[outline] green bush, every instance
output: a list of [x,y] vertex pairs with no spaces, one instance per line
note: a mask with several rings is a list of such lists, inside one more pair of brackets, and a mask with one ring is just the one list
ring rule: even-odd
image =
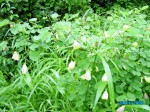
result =
[[[0,45],[1,54],[0,59],[0,77],[1,75],[0,83],[0,107],[1,111],[33,111],[74,112],[95,111],[93,112],[102,111],[102,112],[109,111],[114,111],[121,105],[117,105],[119,101],[128,100],[132,101],[137,100],[144,101],[145,105],[137,107],[133,107],[129,105],[125,106],[127,111],[133,111],[130,109],[141,111],[144,109],[149,110],[149,99],[143,96],[150,94],[149,82],[150,72],[150,54],[149,50],[150,46],[150,21],[146,19],[146,15],[141,12],[149,7],[146,6],[139,9],[125,10],[122,8],[114,9],[107,12],[105,16],[101,16],[95,13],[90,9],[81,17],[79,13],[75,14],[65,14],[63,19],[59,21],[59,15],[55,13],[50,16],[52,26],[45,26],[41,22],[43,21],[36,18],[32,18],[27,22],[20,21],[14,22],[3,18],[0,23],[0,28],[2,29]],[[108,98],[102,99],[104,91],[108,94]],[[108,81],[104,81],[103,77],[104,73],[108,77]]]

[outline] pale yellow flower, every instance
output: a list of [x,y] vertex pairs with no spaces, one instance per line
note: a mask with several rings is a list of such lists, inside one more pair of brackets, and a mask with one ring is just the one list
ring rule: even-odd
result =
[[108,98],[108,92],[106,91],[105,90],[102,96],[102,99],[107,100]]
[[107,82],[108,81],[107,76],[107,74],[105,73],[102,78],[102,81]]
[[147,83],[150,83],[150,77],[145,76],[144,78]]
[[71,70],[75,68],[76,61],[75,63],[75,61],[71,61],[68,66],[68,70]]
[[110,37],[110,36],[106,30],[104,33],[104,35],[106,38]]
[[74,40],[73,45],[72,45],[74,49],[78,49],[82,47],[81,46],[78,42],[79,41]]
[[128,30],[130,26],[128,25],[124,25],[123,28],[124,31],[127,31]]
[[91,81],[91,72],[88,68],[88,71],[87,69],[85,74],[81,76],[81,78],[89,81],[90,79]]
[[139,43],[136,42],[132,43],[132,45],[133,47],[137,47],[139,45],[137,44]]
[[13,54],[12,59],[17,60],[17,61],[20,60],[20,57],[18,52],[16,50]]
[[148,97],[147,93],[144,93],[144,99],[149,99],[149,95]]
[[24,63],[21,69],[22,73],[22,74],[26,74],[28,72],[28,68],[26,64]]

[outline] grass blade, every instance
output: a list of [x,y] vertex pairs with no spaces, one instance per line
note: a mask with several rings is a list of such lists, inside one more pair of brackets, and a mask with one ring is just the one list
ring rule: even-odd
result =
[[115,100],[114,95],[114,88],[113,83],[112,76],[109,66],[105,60],[101,55],[100,58],[101,58],[104,68],[106,75],[107,73],[108,83],[109,94],[111,94],[109,96],[112,108],[112,112],[115,112],[115,103],[114,98]]
[[133,108],[139,108],[144,109],[150,111],[150,106],[146,105],[126,105],[126,107]]
[[96,95],[94,104],[94,108],[95,108],[98,102],[98,101],[100,98],[102,94],[102,93],[104,90],[107,84],[107,82],[105,82],[101,81],[98,87]]

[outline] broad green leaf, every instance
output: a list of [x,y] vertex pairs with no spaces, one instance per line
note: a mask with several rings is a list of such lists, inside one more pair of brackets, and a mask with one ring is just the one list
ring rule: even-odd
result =
[[58,22],[54,25],[54,29],[59,32],[59,31],[66,32],[70,32],[71,30],[71,22]]
[[33,43],[29,48],[33,51],[40,45]]
[[145,10],[149,8],[149,6],[147,4],[145,7],[144,5],[141,9],[141,10]]
[[0,28],[9,24],[11,22],[7,19],[2,20],[4,21],[0,21]]
[[7,46],[8,42],[4,41],[3,40],[0,44],[0,50],[4,50]]
[[46,41],[48,38],[48,41],[51,37],[51,33],[47,31],[45,31],[41,32],[38,36],[34,36],[33,39],[36,41],[40,41],[38,40],[42,41]]
[[38,60],[40,57],[41,51],[31,51],[29,54],[29,58],[33,61],[38,61]]
[[98,101],[100,98],[102,94],[102,93],[104,90],[107,84],[107,82],[105,82],[101,81],[98,86],[97,92],[96,95],[94,104],[94,108],[95,108],[98,102]]

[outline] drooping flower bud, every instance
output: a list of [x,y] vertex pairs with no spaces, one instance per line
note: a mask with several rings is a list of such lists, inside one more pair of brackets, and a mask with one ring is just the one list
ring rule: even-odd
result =
[[130,26],[128,25],[124,25],[123,28],[124,31],[127,31],[128,30]]
[[91,72],[88,68],[88,71],[87,69],[85,74],[81,76],[82,79],[90,81],[88,80],[91,80]]
[[105,73],[102,78],[102,81],[107,82],[108,81],[107,76],[107,74]]
[[106,91],[105,90],[102,96],[102,99],[107,100],[108,98],[108,92]]
[[13,54],[12,59],[17,60],[17,61],[20,60],[20,57],[18,52],[16,50]]
[[28,68],[26,64],[24,63],[21,69],[22,73],[22,74],[26,74],[28,72]]
[[70,70],[74,69],[76,62],[75,61],[71,61],[68,66],[68,70]]
[[118,112],[124,112],[125,106],[124,105],[120,107],[115,111]]
[[81,48],[81,46],[75,39],[72,46],[73,46],[73,49],[77,49]]

